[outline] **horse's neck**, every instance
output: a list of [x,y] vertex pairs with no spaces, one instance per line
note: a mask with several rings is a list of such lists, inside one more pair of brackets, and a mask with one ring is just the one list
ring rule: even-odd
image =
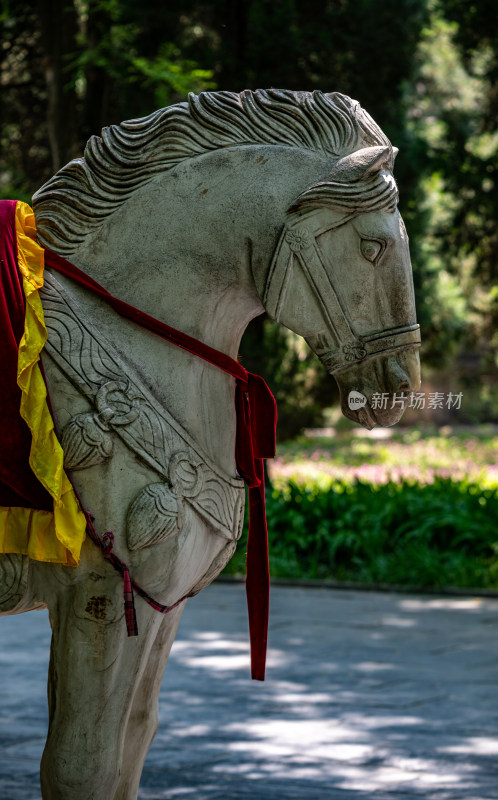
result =
[[[234,378],[201,359],[163,340],[159,337],[120,317],[105,304],[63,278],[65,286],[81,308],[94,333],[112,357],[114,352],[120,355],[130,367],[130,376],[151,389],[159,404],[167,410],[213,459],[222,468],[229,474],[234,474],[234,448],[235,422],[233,410]],[[147,303],[147,296],[140,292],[127,292],[112,281],[105,281],[107,288],[133,305],[223,352],[236,358],[240,339],[249,319],[258,309],[254,301],[251,305],[236,289],[229,288],[218,294],[212,292],[204,294],[192,288],[191,296],[178,294],[159,285],[156,291],[162,303]],[[130,274],[136,273],[141,262],[137,262]]]
[[[94,240],[89,239],[72,258],[72,262],[103,284],[111,293],[156,318],[235,358],[242,334],[250,319],[263,310],[249,275],[247,247],[237,252],[216,253],[216,248],[209,245],[209,230],[201,231],[206,241],[196,241],[197,228],[191,218],[182,220],[167,214],[146,194],[139,199],[132,199],[116,213],[112,223]],[[64,284],[84,310],[93,327],[126,359],[132,369],[151,389],[158,400],[227,474],[234,474],[234,379],[219,369],[123,319],[95,297],[65,279]]]
[[[218,152],[185,162],[169,174],[148,184],[117,210],[98,233],[88,237],[72,258],[75,264],[104,285],[108,291],[149,314],[227,354],[236,359],[240,340],[249,321],[264,310],[255,287],[253,273],[266,272],[282,225],[286,208],[308,181],[317,179],[324,166],[315,159],[302,158],[298,165],[289,148],[246,148],[233,152]],[[85,305],[93,322],[120,351],[155,392],[159,400],[223,468],[233,474],[234,465],[233,446],[235,430],[233,407],[234,380],[218,369],[120,318],[101,302],[66,283]],[[260,156],[268,150],[272,157],[280,149],[280,158],[269,164]]]

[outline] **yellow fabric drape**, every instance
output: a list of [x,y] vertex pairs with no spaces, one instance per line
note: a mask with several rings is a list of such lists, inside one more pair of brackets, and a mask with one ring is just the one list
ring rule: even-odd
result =
[[78,564],[81,547],[85,537],[86,521],[71,484],[63,469],[63,451],[55,433],[52,418],[47,404],[45,383],[38,364],[40,353],[46,343],[47,335],[39,290],[43,285],[44,249],[35,242],[36,226],[33,211],[26,203],[18,202],[16,206],[16,227],[19,271],[22,275],[26,306],[24,334],[19,345],[18,370],[18,384],[22,392],[20,412],[31,430],[32,440],[29,463],[32,471],[54,500],[53,512],[20,508],[0,508],[0,552],[24,554],[35,560],[74,566]]

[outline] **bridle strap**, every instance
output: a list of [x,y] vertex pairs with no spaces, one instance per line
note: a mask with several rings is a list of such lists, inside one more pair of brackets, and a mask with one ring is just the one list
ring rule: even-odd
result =
[[291,258],[297,259],[313,290],[325,320],[334,332],[338,342],[352,341],[355,336],[335,290],[327,275],[316,241],[314,238],[312,244],[305,250],[292,254]]
[[[363,337],[344,343],[340,351],[331,351],[319,355],[319,359],[329,373],[335,374],[349,367],[355,362],[363,362],[381,355],[388,355],[412,347],[417,347],[421,344],[420,326],[416,323],[409,325],[388,329],[376,334]],[[312,336],[306,339],[312,347]]]
[[[331,222],[329,210],[319,209],[297,218],[285,226],[274,254],[265,291],[263,303],[267,311],[276,321],[280,321],[297,263],[308,281],[325,322],[333,332],[337,341],[337,349],[319,353],[319,358],[330,373],[336,373],[362,361],[420,345],[420,327],[416,323],[397,327],[366,335],[356,335],[330,279],[316,238],[324,233],[342,226],[355,217],[355,213],[347,214]],[[320,344],[321,334],[306,336],[306,340],[315,352],[324,346]]]
[[263,299],[263,304],[267,312],[275,321],[279,321],[284,307],[288,290],[292,281],[295,259],[298,262],[312,287],[325,319],[336,333],[339,342],[354,337],[351,327],[334,288],[327,274],[316,240],[322,234],[344,225],[355,217],[356,213],[347,213],[332,221],[330,211],[326,209],[316,209],[288,222],[283,229],[271,263]]

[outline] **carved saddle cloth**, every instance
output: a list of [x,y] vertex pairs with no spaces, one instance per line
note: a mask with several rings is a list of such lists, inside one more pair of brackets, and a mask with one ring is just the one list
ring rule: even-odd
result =
[[46,272],[42,297],[48,337],[45,349],[63,373],[95,409],[91,412],[75,415],[62,432],[64,463],[67,469],[82,469],[111,458],[113,451],[113,439],[117,436],[144,462],[156,472],[160,481],[145,487],[132,502],[128,512],[128,546],[132,550],[163,540],[181,528],[183,504],[188,503],[209,524],[213,532],[231,540],[239,539],[242,527],[244,494],[243,481],[227,475],[201,450],[199,446],[154,396],[104,336],[85,320],[85,315],[52,274]]

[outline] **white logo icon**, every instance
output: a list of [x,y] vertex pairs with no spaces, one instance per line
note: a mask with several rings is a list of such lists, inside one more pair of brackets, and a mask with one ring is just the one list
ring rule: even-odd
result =
[[348,398],[348,405],[351,410],[358,410],[367,404],[367,398],[363,394],[357,391],[350,391]]

